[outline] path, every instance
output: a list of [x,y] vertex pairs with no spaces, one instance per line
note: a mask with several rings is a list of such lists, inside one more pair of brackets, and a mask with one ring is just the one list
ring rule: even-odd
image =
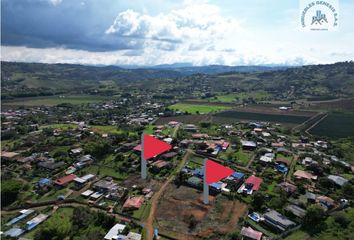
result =
[[321,118],[308,128],[305,130],[306,133],[312,136],[309,132],[310,130],[318,124],[329,115],[327,114],[326,114]]
[[[162,186],[159,190],[154,196],[151,205],[150,212],[145,225],[147,232],[147,240],[153,240],[154,232],[153,221],[154,223],[155,215],[156,211],[159,200],[162,195],[167,188],[170,183],[174,180],[174,175],[172,174]],[[192,153],[192,151],[188,149],[185,154],[177,168],[176,171],[179,172],[185,164],[187,160]]]
[[180,123],[176,125],[174,129],[172,134],[172,138],[175,139],[177,137],[177,133],[180,127],[181,123]]

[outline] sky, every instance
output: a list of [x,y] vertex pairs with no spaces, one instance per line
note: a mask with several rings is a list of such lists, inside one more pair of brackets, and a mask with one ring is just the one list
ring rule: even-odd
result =
[[277,64],[293,65],[322,64],[354,60],[354,0],[339,0],[339,28],[335,31],[302,31],[300,27],[299,0],[183,0],[59,0],[1,0],[1,60],[6,61],[52,63],[71,63],[95,65],[153,65],[179,63],[190,63],[197,66],[214,64],[229,65],[254,65]]

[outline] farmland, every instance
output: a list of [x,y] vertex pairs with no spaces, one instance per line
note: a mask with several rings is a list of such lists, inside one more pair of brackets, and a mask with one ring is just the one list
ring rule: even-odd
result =
[[338,137],[336,138],[353,136],[354,132],[353,124],[354,120],[354,114],[350,113],[330,113],[330,114],[309,131],[311,132],[309,133],[320,136],[336,137]]
[[18,98],[17,98],[13,100],[6,100],[2,101],[2,105],[5,106],[24,106],[28,107],[33,106],[53,106],[64,103],[79,104],[83,104],[99,102],[101,101],[108,100],[107,97],[100,96],[84,95],[63,95],[59,96],[38,97]]
[[215,102],[221,102],[228,103],[241,101],[242,102],[243,100],[252,99],[258,101],[262,101],[270,99],[272,95],[264,91],[256,91],[254,92],[244,92],[235,94],[219,95],[216,96],[208,99],[208,101]]
[[174,110],[179,111],[195,114],[195,113],[199,113],[203,114],[212,112],[216,112],[228,109],[231,107],[223,106],[217,106],[207,105],[191,104],[179,103],[171,106],[169,106],[169,108]]
[[280,114],[260,113],[252,112],[230,111],[226,111],[219,113],[215,114],[215,117],[219,118],[226,120],[236,121],[241,120],[252,120],[259,121],[272,122],[290,124],[300,124],[309,119],[309,116],[294,115]]

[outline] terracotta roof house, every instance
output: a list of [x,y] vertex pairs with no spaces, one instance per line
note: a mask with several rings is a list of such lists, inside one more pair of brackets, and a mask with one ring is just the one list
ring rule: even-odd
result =
[[253,175],[251,176],[250,177],[246,179],[245,183],[247,184],[251,184],[253,185],[252,190],[255,191],[259,190],[261,184],[263,180],[260,178]]
[[301,179],[316,180],[317,178],[318,177],[308,172],[302,170],[298,170],[293,174],[295,178]]
[[241,235],[243,236],[243,239],[252,240],[261,240],[262,236],[263,233],[255,230],[250,227],[243,227],[241,231]]
[[55,184],[60,186],[64,186],[68,184],[74,180],[77,176],[73,174],[72,174],[65,176],[61,178],[55,180],[54,183]]
[[175,152],[167,152],[169,153],[162,154],[161,157],[162,158],[166,159],[170,159],[177,155],[177,153]]
[[133,148],[134,151],[141,152],[142,149],[141,144],[138,145]]
[[289,193],[293,193],[297,190],[297,186],[287,182],[282,182],[284,183],[280,183],[278,186],[284,190],[285,192]]
[[11,152],[1,151],[1,158],[8,159],[12,159],[19,155],[19,153],[13,152]]
[[137,197],[128,198],[125,202],[123,206],[123,208],[129,209],[133,208],[138,209],[140,208],[144,201],[144,196],[135,196]]

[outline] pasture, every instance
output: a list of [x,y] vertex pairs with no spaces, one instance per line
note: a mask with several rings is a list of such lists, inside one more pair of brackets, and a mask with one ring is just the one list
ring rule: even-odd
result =
[[172,110],[185,112],[193,114],[198,113],[203,114],[225,110],[230,109],[230,107],[226,106],[205,105],[199,104],[192,104],[182,103],[179,103],[169,106],[169,109],[173,109]]

